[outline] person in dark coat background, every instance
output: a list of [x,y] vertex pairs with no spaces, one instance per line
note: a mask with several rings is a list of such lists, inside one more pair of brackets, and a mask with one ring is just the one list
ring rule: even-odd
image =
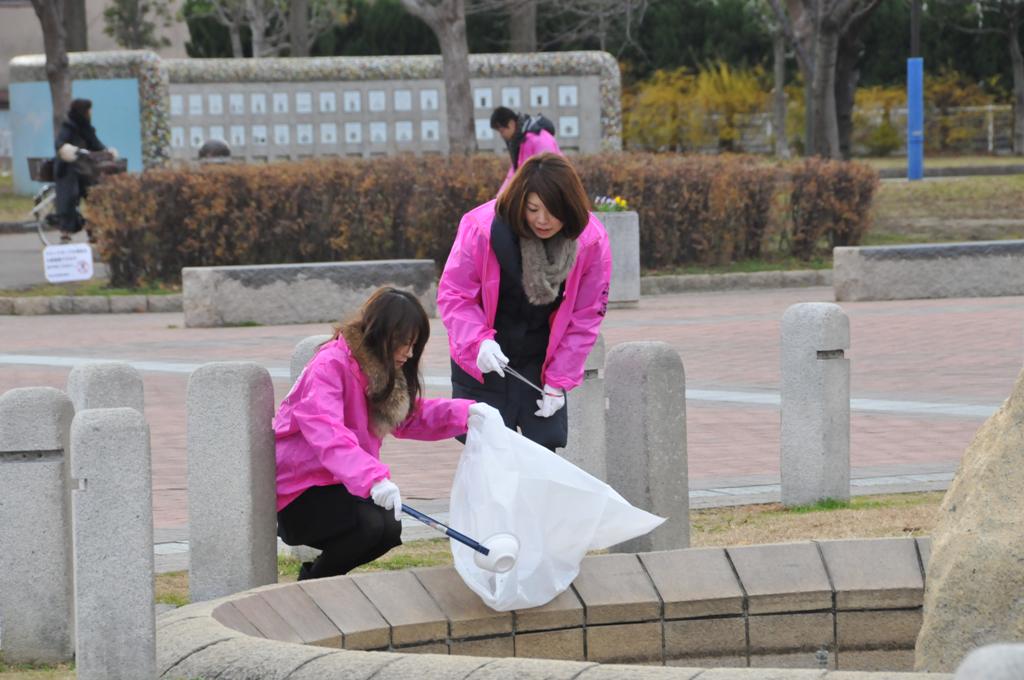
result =
[[95,182],[95,173],[89,158],[89,152],[108,151],[115,159],[118,155],[115,149],[106,147],[99,139],[91,121],[92,101],[87,99],[76,99],[71,102],[67,117],[62,123],[55,142],[57,154],[54,165],[54,175],[56,187],[56,212],[62,242],[69,242],[71,235],[81,230],[85,223],[78,209],[81,199],[87,195],[89,187]]

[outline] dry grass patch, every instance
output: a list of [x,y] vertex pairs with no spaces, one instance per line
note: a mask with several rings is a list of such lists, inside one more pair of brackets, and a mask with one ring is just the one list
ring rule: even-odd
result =
[[827,501],[815,505],[788,509],[779,504],[740,506],[691,511],[691,545],[695,547],[728,546],[790,542],[814,539],[864,538],[929,535],[936,523],[938,506],[945,492],[927,492],[923,493],[857,497],[847,503]]
[[[919,493],[856,497],[847,503],[827,501],[815,505],[786,509],[778,503],[691,510],[691,546],[696,547],[725,546],[788,542],[815,539],[857,538],[929,535],[934,526],[938,507],[944,492]],[[412,542],[394,549],[381,558],[356,569],[353,573],[400,570],[418,567],[446,566],[453,564],[448,539],[440,538]],[[188,572],[183,571],[156,575],[157,602],[179,606],[189,603]],[[295,582],[300,566],[298,559],[278,556],[278,582]]]
[[924,242],[1024,238],[1024,215],[1019,207],[1024,203],[1024,175],[983,177],[931,178],[918,182],[888,181],[881,183],[875,199],[874,225],[864,241],[866,245],[902,242]]

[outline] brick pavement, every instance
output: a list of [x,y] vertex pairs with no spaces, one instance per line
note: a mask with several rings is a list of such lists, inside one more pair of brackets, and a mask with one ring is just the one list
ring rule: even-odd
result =
[[[852,396],[856,397],[956,404],[997,405],[1008,395],[1021,365],[1024,297],[842,304],[851,321]],[[791,303],[832,300],[831,289],[813,288],[673,295],[644,298],[637,309],[610,310],[603,329],[608,347],[630,340],[663,340],[681,352],[690,389],[761,393],[778,391],[779,375],[778,339],[781,314]],[[184,330],[182,314],[142,314],[136,315],[0,317],[0,361],[12,355],[101,358],[191,364],[220,360],[252,360],[280,372],[286,371],[292,346],[301,338],[328,330],[324,325]],[[778,408],[772,406],[690,400],[687,415],[690,480],[695,489],[734,480],[778,481]],[[939,471],[953,469],[983,418],[855,411],[851,420],[851,457],[854,472]],[[187,373],[144,371],[147,416],[152,432],[155,524],[162,529],[186,524],[184,404]],[[425,443],[387,439],[382,453],[407,498],[446,498],[459,453],[457,442]],[[30,385],[64,386],[69,368],[16,363],[0,363],[0,391]],[[442,325],[434,321],[423,372],[434,378],[448,376],[447,346]],[[278,400],[289,386],[284,378],[274,380]],[[437,387],[428,389],[428,396],[445,396]]]

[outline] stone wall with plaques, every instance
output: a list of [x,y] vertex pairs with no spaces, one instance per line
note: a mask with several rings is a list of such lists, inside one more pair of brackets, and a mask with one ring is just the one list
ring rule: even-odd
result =
[[[447,153],[449,140],[440,56],[236,60],[170,60],[166,62],[170,80],[169,109],[171,158],[194,159],[199,148],[208,139],[220,139],[231,145],[233,156],[255,161],[332,156],[373,156],[407,152],[419,154]],[[504,144],[489,126],[491,110],[500,105],[531,114],[542,113],[554,122],[562,149],[588,153],[621,148],[620,80],[616,63],[610,55],[600,52],[560,53],[472,55],[470,61],[475,133],[480,149],[504,153]]]

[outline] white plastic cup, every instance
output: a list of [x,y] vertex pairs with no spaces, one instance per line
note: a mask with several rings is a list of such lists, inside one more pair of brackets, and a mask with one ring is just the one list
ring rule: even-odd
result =
[[481,543],[489,550],[488,556],[474,550],[474,562],[479,568],[496,573],[504,573],[512,569],[516,562],[520,545],[518,540],[514,535],[506,533],[500,533],[492,535]]

